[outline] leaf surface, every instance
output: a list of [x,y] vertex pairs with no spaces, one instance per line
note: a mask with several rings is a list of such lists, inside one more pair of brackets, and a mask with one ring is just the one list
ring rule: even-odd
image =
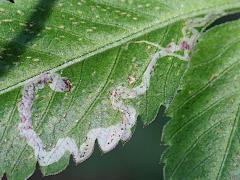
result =
[[0,35],[1,58],[0,81],[0,94],[20,86],[33,77],[47,71],[55,72],[106,50],[113,48],[130,40],[167,25],[183,19],[217,11],[228,10],[240,7],[240,0],[183,0],[180,2],[177,0],[166,1],[162,0],[138,0],[130,1],[126,0],[120,1],[113,0],[107,1],[91,0],[85,1],[69,0],[53,0],[49,1],[41,0],[22,0],[12,4],[0,1],[0,20],[1,24]]
[[[34,172],[37,161],[33,150],[20,135],[18,125],[20,121],[18,109],[18,105],[22,97],[22,86],[31,81],[42,72],[57,72],[70,80],[73,85],[73,91],[68,93],[57,93],[46,87],[38,92],[32,108],[32,114],[33,128],[44,143],[46,150],[52,150],[60,138],[72,137],[79,148],[84,143],[88,132],[96,128],[106,128],[122,122],[122,114],[114,109],[110,100],[110,93],[119,85],[130,88],[135,87],[141,83],[143,75],[153,55],[158,49],[145,43],[135,43],[140,40],[157,43],[165,47],[172,41],[177,42],[182,36],[183,22],[175,23],[178,21],[195,16],[222,10],[229,10],[240,7],[239,0],[209,0],[191,1],[185,0],[180,3],[176,0],[166,1],[157,0],[145,1],[141,0],[127,1],[98,1],[54,0],[50,1],[40,0],[21,0],[12,5],[0,1],[0,95],[0,177],[5,173],[9,179],[24,179],[28,177]],[[174,58],[169,57],[160,59],[155,69],[155,73],[151,79],[150,89],[144,95],[132,100],[126,100],[126,103],[132,105],[143,120],[145,124],[150,123],[155,117],[161,104],[168,105],[175,94],[187,63]],[[40,166],[44,175],[56,174],[66,168],[69,162],[70,154],[66,152],[60,160],[48,166]],[[129,80],[130,76],[135,78],[133,84]]]

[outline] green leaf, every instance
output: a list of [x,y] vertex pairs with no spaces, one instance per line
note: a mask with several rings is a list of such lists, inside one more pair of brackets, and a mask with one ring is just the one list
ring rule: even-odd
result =
[[102,0],[84,0],[80,1],[74,0],[53,0],[49,1],[41,0],[22,0],[12,4],[0,1],[0,21],[1,27],[0,32],[1,62],[0,77],[1,75],[0,88],[0,94],[23,85],[27,81],[33,77],[47,71],[55,72],[106,50],[111,49],[130,40],[180,20],[216,11],[228,10],[240,7],[240,0],[182,0],[179,4],[178,0],[165,1],[163,0],[140,0],[128,1],[110,0],[106,1]]
[[240,75],[239,71],[240,67],[240,20],[233,22],[224,24],[213,29],[207,32],[203,35],[194,51],[190,66],[183,79],[182,91],[177,96],[170,108],[168,113],[172,115],[172,119],[164,130],[164,142],[170,145],[163,157],[165,165],[165,175],[166,179],[240,179],[240,164],[239,160],[240,148],[239,134],[240,130],[240,90]]
[[[149,33],[137,40],[113,49],[75,65],[67,68],[62,72],[62,76],[69,78],[72,83],[74,88],[71,93],[57,93],[46,87],[38,92],[37,97],[33,106],[33,127],[45,144],[47,149],[50,150],[55,146],[59,138],[71,137],[76,140],[78,147],[84,142],[87,134],[91,129],[101,127],[108,127],[116,124],[122,121],[121,115],[118,111],[114,110],[111,104],[109,92],[121,84],[129,88],[134,87],[141,83],[142,79],[142,75],[148,65],[152,55],[156,50],[156,48],[145,43],[138,43],[141,40],[158,43],[164,47],[168,45],[171,41],[178,41],[182,35],[181,30],[183,27],[183,23],[180,23]],[[37,161],[32,148],[26,144],[26,140],[19,135],[18,125],[20,121],[17,105],[21,98],[21,87],[15,90],[4,94],[0,96],[0,101],[4,102],[0,108],[0,142],[1,146],[0,157],[0,176],[6,173],[9,179],[23,179],[30,176],[34,171]],[[149,90],[146,94],[128,102],[137,109],[137,112],[146,124],[151,122],[157,114],[159,107],[163,104],[168,104],[170,98],[174,95],[187,63],[172,57],[166,57],[159,60],[155,70]],[[66,168],[69,162],[70,154],[66,152],[60,161],[49,166],[42,166],[41,170],[44,175],[56,174]],[[133,76],[136,80],[134,84],[129,84],[128,79],[129,76]]]
[[[240,7],[239,0],[219,0],[181,1],[181,5],[175,0],[168,2],[158,0],[150,1],[136,0],[132,1],[78,1],[54,0],[50,1],[40,0],[22,0],[10,5],[6,3],[0,2],[0,59],[0,103],[0,177],[5,173],[9,179],[25,179],[33,173],[37,162],[33,149],[27,143],[28,141],[21,136],[18,127],[20,120],[18,109],[18,105],[22,98],[22,86],[34,81],[38,75],[44,72],[57,72],[70,80],[73,85],[73,91],[68,93],[58,93],[46,87],[38,92],[32,108],[28,113],[32,114],[33,128],[42,140],[46,150],[54,149],[60,138],[71,137],[79,148],[86,140],[88,133],[97,128],[108,128],[123,122],[122,114],[113,107],[110,94],[119,85],[130,88],[138,86],[142,81],[143,75],[154,53],[159,50],[148,44],[139,42],[139,40],[157,43],[165,47],[171,42],[177,42],[182,36],[183,23],[175,23],[180,20],[216,11],[229,10]],[[177,89],[187,63],[174,58],[169,57],[158,60],[154,75],[151,79],[150,89],[143,95],[131,100],[127,99],[124,103],[135,107],[137,112],[146,124],[150,123],[155,117],[160,106],[169,104]],[[44,175],[56,174],[64,169],[69,163],[70,153],[66,152],[62,158],[54,163],[40,167]],[[129,76],[136,80],[133,83],[129,81]]]

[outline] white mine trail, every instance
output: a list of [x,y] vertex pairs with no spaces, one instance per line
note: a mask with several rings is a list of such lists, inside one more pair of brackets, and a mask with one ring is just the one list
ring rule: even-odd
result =
[[[34,130],[32,124],[32,108],[37,92],[48,84],[53,91],[62,92],[66,92],[71,90],[71,84],[69,81],[57,74],[52,74],[46,73],[37,78],[30,83],[26,84],[23,90],[22,99],[19,105],[20,122],[18,128],[19,126],[20,135],[25,138],[27,144],[33,148],[36,157],[41,167],[42,166],[47,166],[60,160],[66,151],[71,153],[76,163],[79,163],[87,159],[92,153],[94,149],[95,141],[97,141],[102,151],[107,152],[113,149],[118,144],[120,140],[125,141],[129,140],[132,135],[131,128],[135,125],[137,117],[137,113],[134,107],[123,103],[125,99],[133,99],[146,93],[150,85],[150,80],[158,59],[168,56],[173,56],[186,61],[190,59],[189,55],[197,40],[200,34],[194,27],[204,26],[209,20],[211,16],[205,16],[202,20],[190,21],[187,26],[183,30],[183,38],[177,43],[171,42],[166,48],[159,47],[159,51],[154,54],[153,55],[147,68],[143,75],[142,82],[139,86],[131,89],[120,86],[114,89],[111,94],[110,97],[113,109],[119,111],[122,115],[122,121],[119,123],[106,128],[98,128],[92,129],[87,133],[85,142],[78,147],[77,143],[73,138],[69,137],[59,139],[53,149],[47,151],[44,144],[41,139]],[[149,41],[144,43],[150,43]]]

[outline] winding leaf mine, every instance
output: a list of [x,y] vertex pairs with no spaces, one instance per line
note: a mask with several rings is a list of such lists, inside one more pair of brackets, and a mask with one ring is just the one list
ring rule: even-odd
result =
[[[90,157],[94,149],[95,141],[97,141],[99,146],[103,152],[107,152],[113,149],[117,145],[119,141],[126,141],[130,139],[132,135],[131,128],[135,125],[137,118],[137,112],[135,107],[124,103],[124,100],[130,99],[134,99],[146,93],[149,88],[151,77],[154,71],[154,69],[158,60],[163,57],[170,56],[176,57],[187,62],[190,58],[190,51],[193,49],[200,34],[196,28],[206,25],[212,19],[216,18],[216,14],[212,15],[204,16],[204,18],[188,21],[186,26],[183,29],[183,36],[178,43],[172,42],[165,48],[159,46],[159,51],[152,55],[150,62],[143,75],[141,84],[131,89],[121,86],[116,87],[110,94],[111,103],[114,110],[119,111],[122,115],[122,121],[109,127],[103,128],[93,128],[88,132],[84,143],[81,144],[79,149],[75,140],[71,137],[67,137],[59,139],[54,147],[50,150],[46,150],[42,140],[33,129],[32,122],[32,108],[37,92],[48,84],[52,90],[58,92],[69,92],[72,88],[70,81],[53,72],[53,74],[47,73],[43,74],[29,83],[25,85],[22,95],[22,99],[18,108],[21,120],[18,127],[21,135],[33,149],[40,166],[48,166],[60,160],[67,151],[71,153],[76,163],[80,163]],[[151,42],[139,42],[142,43],[147,43],[153,45]]]

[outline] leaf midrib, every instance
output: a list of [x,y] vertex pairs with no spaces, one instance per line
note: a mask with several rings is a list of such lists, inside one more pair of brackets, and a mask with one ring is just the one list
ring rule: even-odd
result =
[[95,55],[118,46],[131,40],[141,36],[147,33],[149,33],[160,28],[168,25],[173,23],[187,18],[196,16],[217,10],[220,11],[220,10],[231,9],[235,8],[239,6],[240,6],[240,1],[238,4],[237,2],[233,4],[226,3],[222,3],[221,5],[198,9],[199,10],[193,10],[187,13],[180,15],[168,18],[166,20],[162,21],[156,21],[151,24],[150,25],[127,36],[104,45],[77,57],[73,58],[68,61],[57,66],[53,68],[51,68],[28,78],[13,85],[7,87],[0,90],[0,95],[15,89],[22,86],[26,83],[30,82],[34,79],[36,78],[42,73],[50,72],[51,73],[61,70],[72,65],[80,62]]

